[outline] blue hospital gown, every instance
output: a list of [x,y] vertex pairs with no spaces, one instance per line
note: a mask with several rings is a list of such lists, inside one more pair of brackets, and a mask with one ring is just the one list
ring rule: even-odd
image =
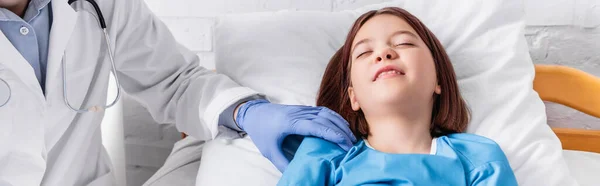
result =
[[505,155],[499,146],[493,141],[487,138],[471,134],[460,133],[443,136],[435,139],[436,145],[434,154],[393,154],[380,152],[369,147],[363,139],[347,152],[343,150],[333,143],[317,138],[308,137],[303,140],[290,164],[283,174],[278,185],[292,186],[342,185],[346,186],[363,185],[389,185],[460,186],[517,186],[517,181]]

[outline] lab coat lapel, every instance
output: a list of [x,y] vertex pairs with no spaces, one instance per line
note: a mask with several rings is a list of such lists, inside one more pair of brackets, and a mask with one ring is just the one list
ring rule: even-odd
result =
[[35,96],[43,102],[43,96],[41,88],[31,66],[12,44],[5,36],[1,30],[0,32],[0,71],[2,68],[1,66],[4,66],[12,71],[31,91],[35,92],[40,96]]
[[45,125],[46,129],[46,149],[51,150],[53,147],[62,136],[66,129],[70,126],[72,121],[76,114],[76,112],[69,110],[66,106],[63,99],[63,82],[61,65],[64,54],[76,25],[78,15],[76,11],[68,5],[67,0],[51,0],[53,18],[49,40],[48,59],[46,75],[46,102],[49,108],[44,116],[49,117]]
[[[50,33],[47,70],[46,81],[46,92],[47,98],[52,96],[50,94],[57,94],[62,95],[62,86],[61,65],[62,59],[66,48],[76,24],[78,17],[77,13],[67,2],[67,0],[56,0],[52,1],[51,0],[53,17],[51,30]],[[78,42],[84,42],[83,40]]]

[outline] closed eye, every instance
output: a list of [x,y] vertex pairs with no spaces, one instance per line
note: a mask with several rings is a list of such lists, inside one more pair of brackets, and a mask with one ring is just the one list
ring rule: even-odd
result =
[[414,46],[414,44],[410,43],[401,43],[399,44],[394,45],[397,46],[404,46],[402,45],[407,46]]
[[364,55],[373,51],[366,51],[364,52],[359,54],[356,58],[359,58]]

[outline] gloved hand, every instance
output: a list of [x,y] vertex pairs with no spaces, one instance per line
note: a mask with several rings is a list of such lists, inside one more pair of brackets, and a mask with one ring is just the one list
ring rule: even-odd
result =
[[238,126],[248,134],[255,144],[263,156],[270,160],[282,173],[290,162],[284,155],[282,149],[282,143],[285,138],[290,135],[312,136],[321,138],[337,144],[344,149],[349,151],[356,139],[349,128],[349,124],[337,113],[325,107],[302,106],[296,105],[283,105],[270,103],[266,100],[252,100],[241,105],[238,109],[238,114],[236,118]]

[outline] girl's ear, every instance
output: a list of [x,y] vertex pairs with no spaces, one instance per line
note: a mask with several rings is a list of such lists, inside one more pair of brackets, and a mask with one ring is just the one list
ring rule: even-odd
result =
[[434,92],[439,95],[441,94],[441,88],[439,84],[436,84]]
[[349,87],[348,89],[348,93],[350,100],[351,106],[354,111],[358,111],[360,108],[360,106],[358,102],[354,93],[353,87]]

